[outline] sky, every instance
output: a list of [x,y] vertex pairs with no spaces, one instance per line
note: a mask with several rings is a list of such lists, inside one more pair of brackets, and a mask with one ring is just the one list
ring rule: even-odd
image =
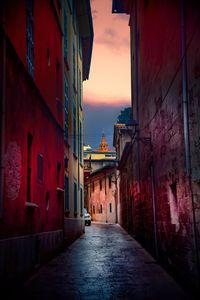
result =
[[83,94],[85,114],[84,120],[85,124],[84,133],[84,144],[90,144],[94,148],[98,148],[100,143],[102,132],[104,131],[110,148],[112,148],[113,132],[113,124],[117,122],[117,117],[122,109],[125,107],[130,106],[131,99],[130,76],[130,51],[129,28],[128,24],[129,20],[129,16],[124,14],[112,14],[112,0],[91,0],[91,4],[94,32],[94,40],[91,65],[89,79],[83,83]]

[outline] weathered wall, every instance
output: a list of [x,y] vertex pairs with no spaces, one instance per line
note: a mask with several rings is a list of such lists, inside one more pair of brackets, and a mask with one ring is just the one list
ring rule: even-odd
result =
[[11,281],[16,284],[32,273],[42,264],[46,262],[59,252],[63,246],[63,230],[58,230],[56,231],[44,232],[36,234],[28,235],[5,239],[0,239],[0,274],[1,282],[6,284]]
[[[63,135],[62,130],[56,122],[38,92],[20,61],[19,62],[12,48],[7,43],[7,58],[6,63],[7,67],[6,78],[6,107],[5,140],[5,157],[4,161],[5,165],[4,200],[4,206],[3,219],[0,225],[0,233],[1,237],[5,237],[37,232],[62,229],[63,204],[63,200],[59,198],[56,188],[63,187]],[[28,131],[32,134],[33,138],[31,156],[31,199],[27,199],[27,141]],[[38,171],[37,160],[38,154],[43,154],[43,182],[38,182]],[[39,206],[35,208],[26,207],[25,204],[29,200]],[[57,162],[60,162],[61,166],[59,179],[57,181]],[[49,192],[49,204],[47,207],[46,198],[46,192]]]
[[[34,29],[33,33],[34,51],[34,80],[42,95],[46,101],[52,112],[62,126],[63,119],[62,104],[61,106],[62,96],[62,33],[57,18],[55,8],[52,1],[41,1],[43,2],[34,1],[33,16],[34,16],[33,23]],[[12,0],[10,1],[5,1],[5,26],[6,32],[24,66],[27,67],[26,54],[27,49],[26,40],[26,4],[25,0],[16,1]],[[56,100],[58,97],[60,101]],[[59,65],[57,70],[57,64]]]
[[[156,255],[155,231],[154,220],[157,226],[158,258],[163,264],[188,286],[198,287],[197,274],[197,248],[195,242],[195,227],[197,231],[197,239],[199,244],[199,210],[200,206],[199,197],[199,178],[200,174],[199,163],[200,152],[199,143],[199,100],[200,90],[199,59],[200,51],[199,42],[200,26],[199,3],[187,1],[186,14],[186,30],[189,112],[190,141],[192,169],[192,191],[190,185],[190,178],[186,176],[183,122],[183,100],[181,41],[181,13],[179,1],[160,1],[137,1],[137,22],[138,30],[137,34],[138,52],[138,93],[139,115],[136,110],[137,104],[136,94],[133,92],[133,105],[134,115],[140,122],[139,142],[140,148],[139,163],[137,152],[137,141],[134,142],[131,156],[136,163],[133,169],[134,178],[129,195],[120,200],[127,202],[132,193],[133,200],[133,218],[132,231],[145,247]],[[128,214],[122,206],[122,222],[124,227],[128,228]],[[135,74],[135,43],[132,42],[132,73]],[[131,31],[132,41],[135,41],[134,10],[131,20]],[[151,144],[144,143],[143,137],[151,137]],[[126,181],[125,179],[121,181],[121,188],[125,189]],[[156,212],[153,216],[153,200],[156,204]],[[194,225],[193,207],[194,209],[197,223]],[[153,196],[153,186],[155,182],[155,200]],[[135,86],[135,76],[132,77]],[[194,197],[194,207],[192,201]],[[198,253],[200,248],[198,244]]]
[[[56,187],[63,188],[63,130],[52,114],[24,66],[18,57],[9,40],[7,38],[6,45],[6,76],[5,127],[4,184],[3,211],[0,224],[1,252],[2,265],[1,263],[0,277],[5,280],[9,279],[20,278],[27,275],[34,270],[35,266],[50,258],[54,254],[62,247],[63,239],[63,200],[62,195],[57,192]],[[31,187],[30,198],[27,197],[27,141],[29,131],[33,137],[30,162],[31,172]],[[43,181],[38,181],[38,154],[43,155]],[[59,162],[61,166],[59,177],[57,175],[57,163]],[[47,201],[47,192],[50,198]]]

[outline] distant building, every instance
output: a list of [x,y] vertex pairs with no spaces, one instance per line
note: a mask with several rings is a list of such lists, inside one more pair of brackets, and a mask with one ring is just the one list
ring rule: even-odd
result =
[[[132,128],[129,126],[125,124],[114,124],[113,146],[115,146],[117,159],[119,163],[116,171],[117,183],[117,188],[118,196],[117,194],[118,204],[118,223],[123,226],[128,230],[128,226],[123,224],[126,224],[128,219],[126,216],[128,211],[130,215],[133,212],[127,208],[129,202],[127,198],[126,200],[128,193],[128,181],[129,183],[131,177],[126,174],[130,174],[127,170],[132,167],[133,161],[128,161],[127,165],[123,165],[123,170],[121,170],[121,162],[125,160],[124,159],[125,153],[126,153],[132,138]],[[125,213],[125,217],[126,221],[124,221],[124,215]]]
[[84,147],[84,183],[85,181],[84,188],[85,192],[84,203],[85,206],[88,210],[89,212],[90,208],[89,202],[90,200],[90,196],[88,193],[89,186],[88,185],[88,178],[90,178],[90,174],[103,168],[107,166],[111,167],[112,166],[116,166],[116,152],[113,150],[109,149],[106,139],[105,135],[103,132],[99,149],[95,150],[92,149],[89,145],[85,146]]
[[85,183],[87,192],[86,194],[88,198],[87,201],[89,208],[90,213],[93,221],[98,221],[108,223],[117,223],[117,189],[116,166],[109,166],[109,165],[97,170],[90,174]]
[[127,124],[114,124],[114,128],[113,143],[114,148],[115,146],[116,152],[116,156],[118,160],[120,160],[124,149],[126,144],[126,143],[131,141],[132,133],[132,129],[131,127],[126,125]]
[[94,150],[88,145],[89,146],[84,146],[84,169],[86,170],[90,169],[91,173],[92,172],[103,167],[107,165],[115,164],[116,158],[116,151],[114,150],[109,149],[108,146],[105,135],[103,132],[101,142],[99,148],[99,149]]

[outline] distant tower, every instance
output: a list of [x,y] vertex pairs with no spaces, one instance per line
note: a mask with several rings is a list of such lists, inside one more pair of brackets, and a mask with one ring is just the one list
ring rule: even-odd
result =
[[108,151],[108,149],[109,151],[108,146],[105,135],[106,134],[102,133],[102,138],[100,146],[99,150],[100,149],[102,151]]

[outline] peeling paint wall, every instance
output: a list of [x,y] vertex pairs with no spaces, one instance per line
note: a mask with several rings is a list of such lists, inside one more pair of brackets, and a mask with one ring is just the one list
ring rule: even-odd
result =
[[[4,166],[3,212],[0,221],[1,256],[0,269],[0,278],[4,281],[29,275],[36,268],[45,261],[50,258],[61,249],[63,241],[63,201],[62,194],[58,192],[57,187],[63,188],[64,185],[63,180],[64,169],[63,162],[64,155],[62,113],[58,116],[56,109],[53,108],[50,103],[52,99],[43,97],[36,83],[27,70],[21,57],[24,52],[18,52],[19,49],[13,36],[5,32],[6,48],[5,62],[6,66],[5,87],[5,109],[4,156],[3,166]],[[14,25],[16,18],[13,24],[11,19],[9,25],[15,31]],[[20,21],[18,34],[22,28]],[[60,172],[58,175],[58,162],[60,165]],[[22,2],[20,1],[18,9],[22,7]],[[55,20],[54,26],[57,28],[57,24]],[[57,38],[61,40],[61,33]],[[29,141],[31,135],[31,148]],[[21,17],[16,13],[15,17]],[[0,44],[2,45],[2,33]],[[0,63],[2,65],[2,55]]]
[[[127,196],[121,193],[122,225],[135,235],[140,242],[156,256],[156,248],[157,247],[159,261],[183,282],[186,286],[198,289],[197,256],[200,250],[200,160],[199,136],[200,132],[200,74],[199,70],[200,52],[200,44],[199,40],[200,32],[200,8],[198,3],[186,1],[186,33],[189,109],[189,125],[191,156],[192,190],[190,184],[190,178],[186,176],[183,119],[183,112],[182,75],[180,1],[148,1],[145,6],[144,1],[137,1],[137,44],[139,56],[138,61],[138,97],[140,128],[139,136],[140,140],[133,143],[131,153],[126,163],[127,175],[122,174],[121,183],[121,190],[127,190]],[[133,9],[131,14],[132,62],[133,86],[135,86],[135,60],[137,59],[135,49],[135,17]],[[128,221],[130,217],[130,210],[126,208],[130,200],[132,194],[132,222],[130,230]],[[137,116],[136,94],[134,92],[132,100],[134,116]],[[127,188],[125,176],[131,177],[132,186]],[[143,141],[143,137],[151,137],[151,144],[147,145]],[[138,164],[137,143],[140,144],[139,162]],[[136,162],[132,169],[129,167],[131,159]],[[153,201],[155,201],[156,215],[153,214]],[[153,194],[153,181],[155,185],[155,200]],[[197,231],[197,245],[195,241],[195,227]],[[195,212],[196,222],[194,222],[193,207]],[[152,165],[155,173],[150,171]]]

